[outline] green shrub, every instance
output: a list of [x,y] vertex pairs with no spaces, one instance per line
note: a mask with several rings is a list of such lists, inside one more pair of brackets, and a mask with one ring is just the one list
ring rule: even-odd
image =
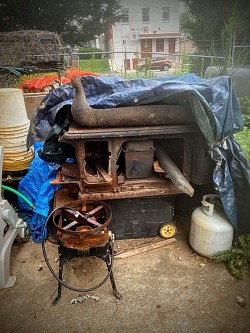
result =
[[219,252],[210,258],[214,260],[222,262],[222,261],[226,263],[226,266],[230,274],[239,280],[242,280],[243,274],[243,269],[245,268],[249,270],[250,268],[250,234],[245,234],[247,235],[241,235],[236,241],[232,249]]
[[246,127],[244,127],[244,130],[235,134],[235,138],[236,140],[240,145],[248,161],[250,161],[250,129],[249,129]]
[[249,162],[250,160],[250,100],[249,96],[244,98],[240,98],[239,101],[240,106],[242,110],[244,122],[244,130],[235,134],[235,138],[240,145],[245,154],[246,157]]
[[[244,125],[250,129],[250,98],[247,96],[246,96],[242,98],[238,98],[241,109],[244,119]],[[249,87],[250,89],[250,86]]]

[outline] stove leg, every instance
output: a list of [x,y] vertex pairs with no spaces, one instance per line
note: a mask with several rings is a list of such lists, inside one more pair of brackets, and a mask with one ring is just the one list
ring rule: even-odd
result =
[[113,293],[117,299],[121,299],[122,297],[122,296],[118,291],[116,287],[116,286],[113,274],[111,264],[110,257],[108,254],[105,259],[106,264],[109,272],[110,272],[110,281],[112,286],[113,292]]
[[[58,280],[58,284],[57,295],[53,302],[51,303],[54,305],[56,305],[60,299],[61,297],[62,289],[62,285]],[[59,255],[60,259],[59,260],[59,276],[58,274],[59,280],[62,280],[63,274],[63,260],[61,255]]]

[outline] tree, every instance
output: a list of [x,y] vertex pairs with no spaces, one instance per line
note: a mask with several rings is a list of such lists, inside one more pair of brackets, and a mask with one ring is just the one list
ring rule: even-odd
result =
[[3,32],[23,30],[45,30],[58,33],[67,44],[79,44],[93,39],[98,35],[105,32],[108,24],[112,24],[120,20],[120,0],[100,0],[96,1],[86,0],[45,0],[41,1],[35,0],[0,0],[0,31]]
[[231,24],[230,20],[231,17],[235,17],[235,13],[237,13],[238,26],[234,26],[234,33],[238,36],[236,36],[239,41],[244,42],[250,41],[250,5],[249,0],[181,0],[187,7],[188,13],[183,16],[181,22],[181,30],[189,34],[197,46],[201,50],[210,48],[212,40],[217,48],[221,47],[221,35],[224,30],[225,33],[225,25]]

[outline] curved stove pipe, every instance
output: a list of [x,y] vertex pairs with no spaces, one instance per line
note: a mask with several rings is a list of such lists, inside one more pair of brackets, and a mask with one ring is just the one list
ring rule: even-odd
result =
[[194,119],[190,111],[179,105],[148,105],[132,106],[102,109],[97,109],[91,108],[88,104],[82,84],[80,79],[78,78],[71,81],[76,91],[71,110],[72,116],[75,122],[85,127],[125,127],[146,126],[169,125],[186,125],[194,122]]

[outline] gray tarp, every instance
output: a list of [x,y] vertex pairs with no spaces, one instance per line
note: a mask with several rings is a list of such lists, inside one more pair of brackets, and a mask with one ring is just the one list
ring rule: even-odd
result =
[[[203,79],[193,74],[155,79],[135,79],[127,80],[117,77],[97,77],[87,76],[81,77],[88,103],[94,108],[108,108],[120,106],[145,105],[151,103],[157,104],[159,103],[183,105],[187,108],[191,109],[198,125],[206,140],[212,158],[216,163],[213,177],[215,189],[221,199],[226,213],[238,234],[250,233],[250,167],[240,147],[234,138],[233,134],[243,129],[243,121],[237,98],[231,78],[226,76],[209,79]],[[50,92],[44,100],[45,105],[36,114],[31,124],[27,140],[28,147],[39,141],[46,139],[42,156],[49,161],[59,165],[65,157],[64,152],[65,147],[57,143],[57,139],[63,127],[70,123],[70,109],[75,93],[74,88],[70,85],[65,85]],[[55,145],[54,152],[50,154],[51,143]],[[46,141],[50,147],[46,151]]]

